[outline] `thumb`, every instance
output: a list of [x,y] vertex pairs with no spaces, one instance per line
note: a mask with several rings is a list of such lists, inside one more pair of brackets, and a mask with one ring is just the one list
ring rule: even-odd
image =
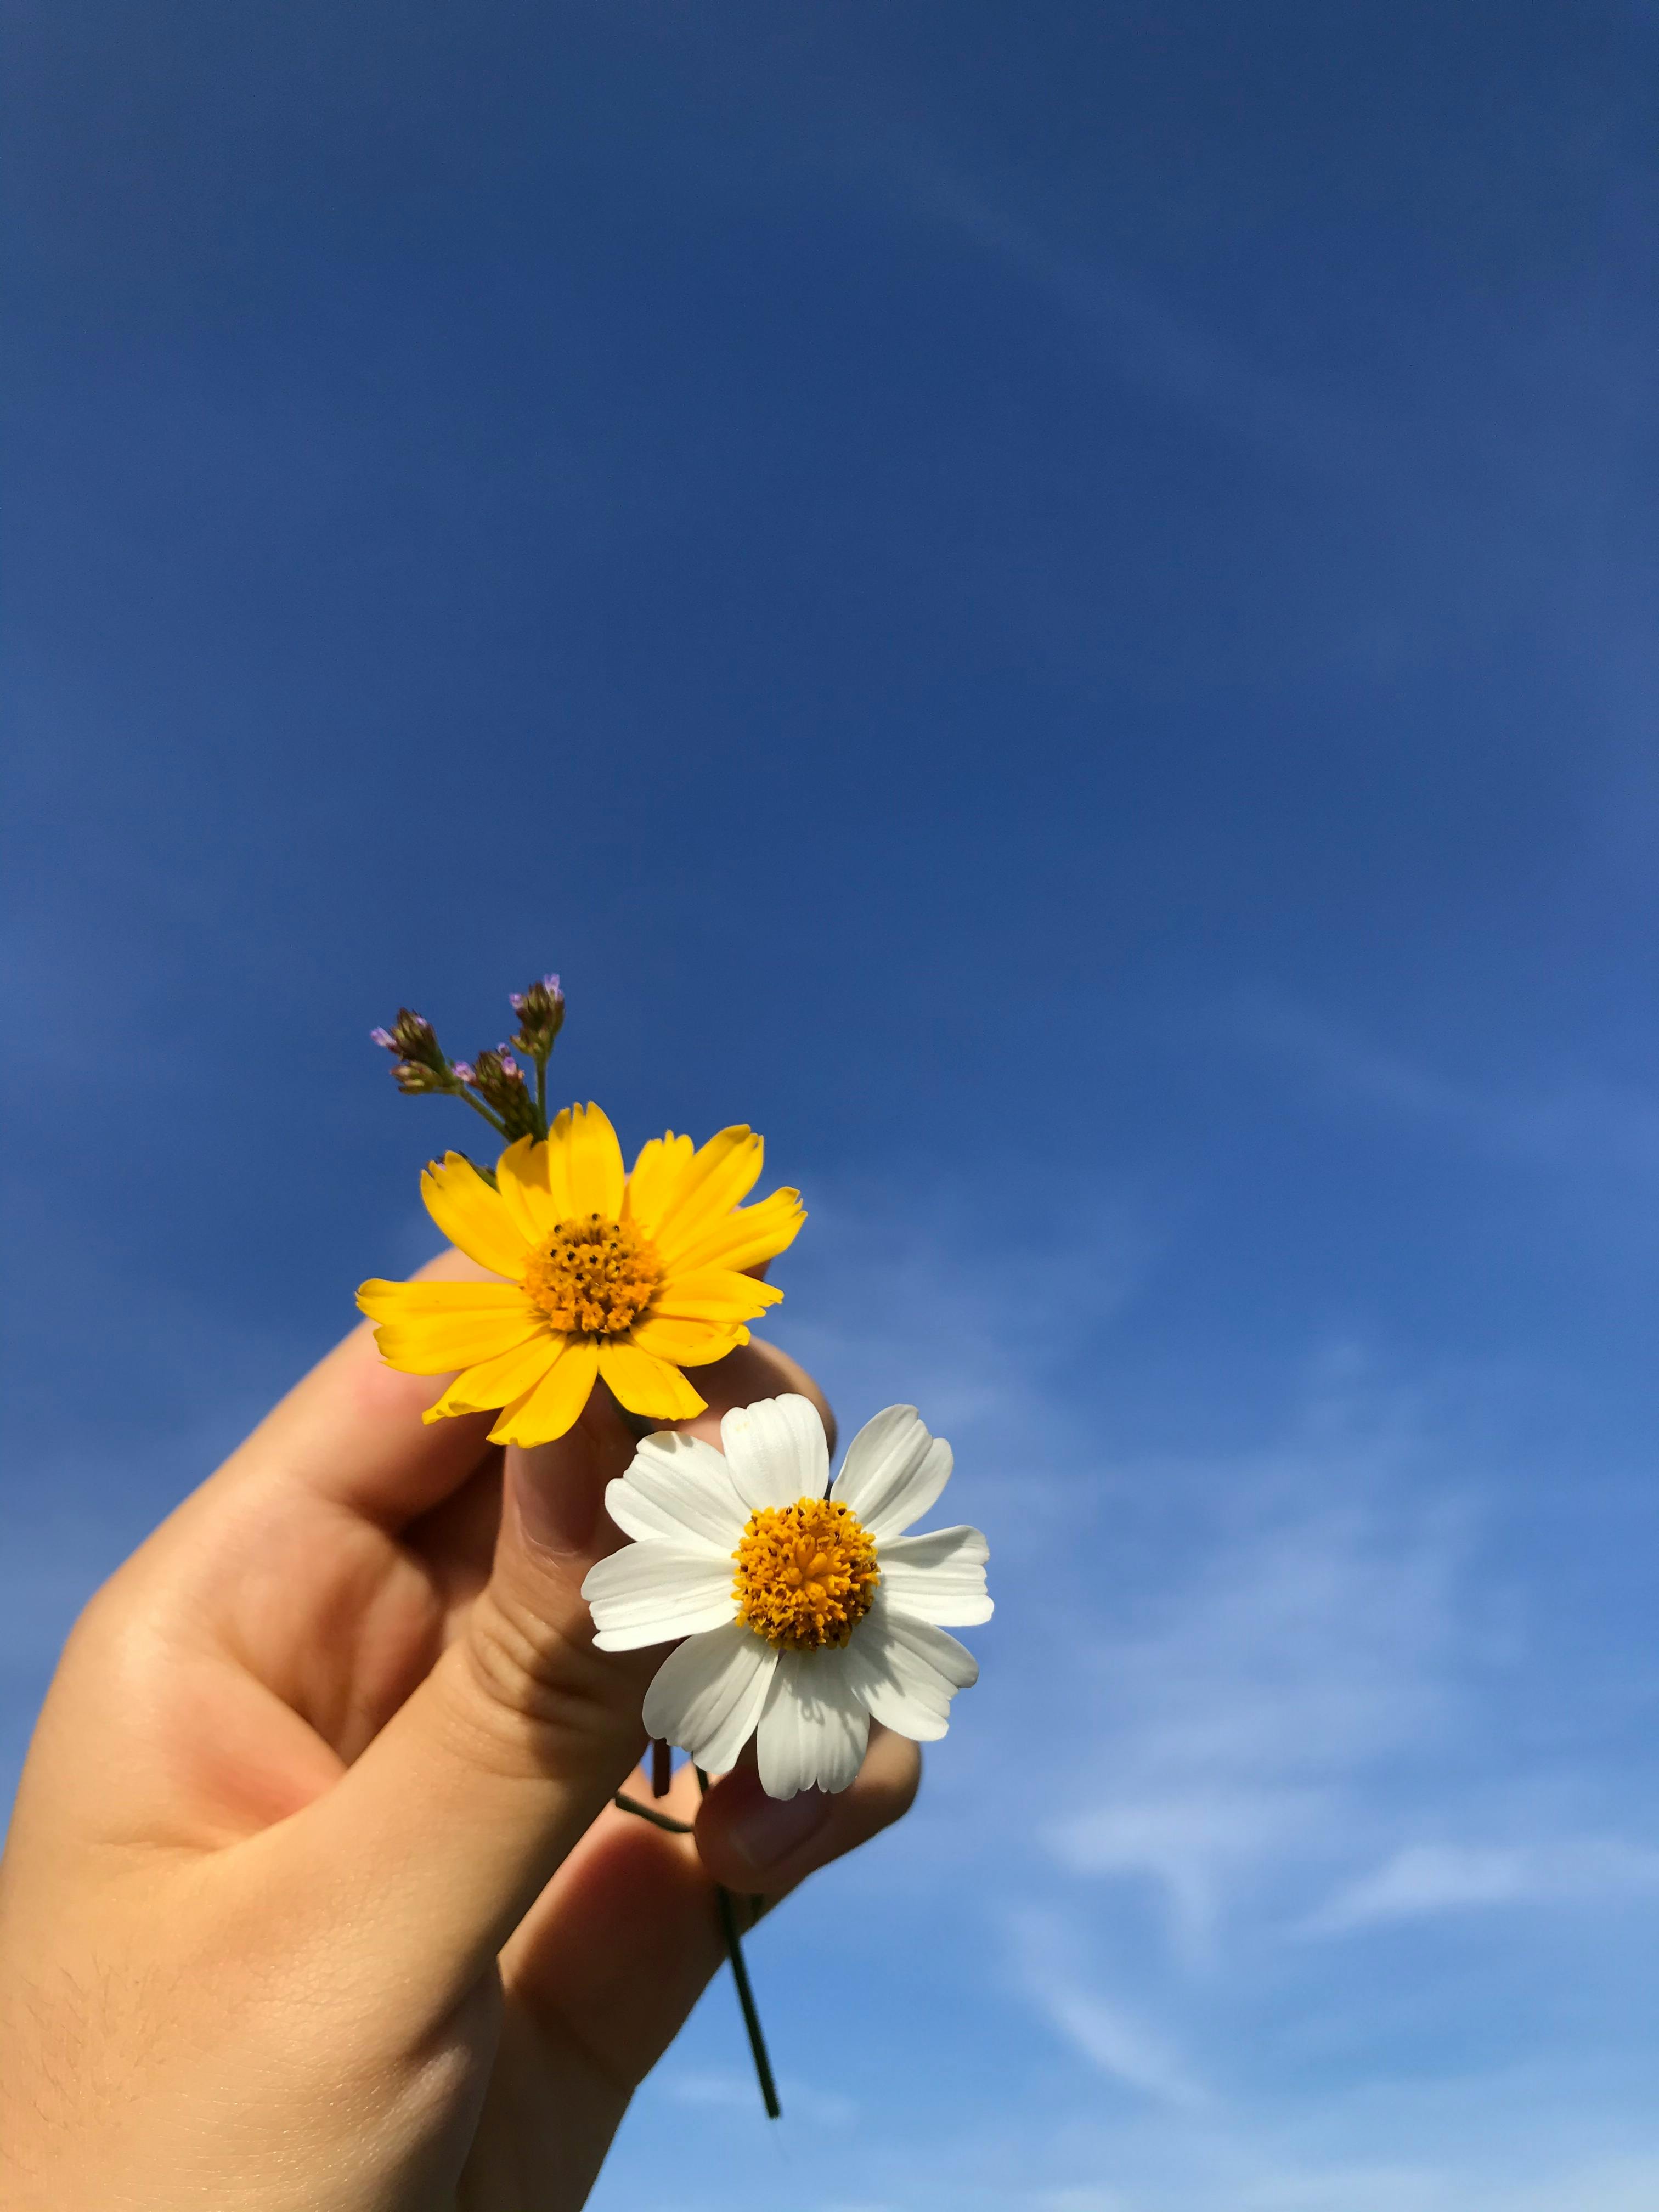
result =
[[506,1452],[501,1521],[491,1577],[457,1639],[337,1784],[296,1819],[307,1919],[321,1911],[334,1945],[360,1953],[371,1980],[396,1975],[407,2034],[445,2015],[483,1973],[552,1874],[634,1765],[642,1748],[641,1696],[659,1653],[598,1653],[580,1583],[595,1559],[623,1540],[603,1511],[605,1483],[625,1471],[635,1446],[607,1393],[596,1389],[574,1428],[552,1445]]

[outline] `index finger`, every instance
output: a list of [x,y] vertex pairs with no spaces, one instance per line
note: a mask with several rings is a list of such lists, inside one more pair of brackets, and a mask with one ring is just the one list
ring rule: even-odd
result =
[[[358,1325],[297,1384],[228,1461],[216,1480],[239,1485],[273,1481],[300,1488],[394,1531],[427,1512],[461,1486],[489,1455],[489,1414],[459,1415],[427,1425],[421,1417],[452,1379],[445,1376],[405,1375],[386,1365],[377,1348],[372,1323]],[[458,1250],[447,1249],[418,1271],[415,1280],[492,1279]]]

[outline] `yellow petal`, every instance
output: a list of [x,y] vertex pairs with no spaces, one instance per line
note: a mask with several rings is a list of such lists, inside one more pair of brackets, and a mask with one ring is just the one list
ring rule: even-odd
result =
[[523,1344],[464,1370],[422,1418],[428,1424],[447,1416],[501,1407],[532,1388],[562,1352],[566,1340],[562,1334],[548,1330]]
[[750,1321],[782,1300],[783,1291],[750,1275],[723,1267],[710,1267],[684,1274],[672,1273],[652,1299],[651,1313],[723,1322]]
[[550,1335],[544,1317],[523,1304],[519,1314],[495,1313],[421,1316],[385,1322],[375,1332],[377,1344],[386,1363],[403,1372],[426,1374],[462,1370],[505,1352],[538,1335]]
[[677,1249],[672,1263],[674,1273],[699,1271],[712,1267],[743,1271],[775,1256],[792,1243],[807,1216],[797,1190],[784,1187],[757,1204],[721,1218]]
[[375,1278],[361,1285],[356,1298],[362,1311],[377,1320],[397,1321],[448,1314],[514,1313],[526,1310],[527,1303],[519,1285],[500,1281],[440,1280],[391,1281]]
[[750,1341],[750,1332],[742,1323],[659,1315],[653,1312],[632,1328],[629,1340],[643,1350],[680,1366],[704,1364]]
[[508,1405],[489,1433],[489,1441],[527,1447],[556,1440],[574,1425],[586,1402],[598,1373],[598,1349],[591,1339],[569,1340],[552,1366],[536,1384]]
[[670,1133],[643,1146],[627,1183],[624,1202],[626,1217],[646,1237],[653,1239],[669,1201],[678,1190],[685,1171],[695,1154],[690,1138]]
[[746,1125],[735,1125],[716,1133],[683,1167],[678,1186],[664,1208],[654,1239],[664,1261],[672,1265],[686,1245],[730,1212],[748,1193],[762,1171],[763,1140]]
[[601,1343],[599,1354],[599,1375],[622,1405],[633,1413],[652,1418],[674,1419],[689,1418],[705,1409],[706,1403],[673,1364],[650,1352],[635,1342],[620,1340]]
[[441,1163],[430,1164],[422,1177],[422,1194],[429,1213],[445,1237],[477,1263],[515,1282],[522,1277],[527,1256],[526,1243],[498,1192],[491,1188],[462,1155],[451,1152]]
[[549,1145],[526,1135],[502,1152],[495,1168],[501,1201],[529,1246],[538,1247],[546,1243],[562,1214],[558,1209],[549,1183]]
[[[574,1105],[558,1115],[550,1133],[549,1182],[556,1198],[568,1196],[568,1213],[577,1216],[597,1212],[608,1221],[620,1219],[626,1177],[620,1147],[613,1127],[602,1110],[591,1102],[586,1109]],[[558,1188],[561,1166],[566,1181],[566,1190]]]

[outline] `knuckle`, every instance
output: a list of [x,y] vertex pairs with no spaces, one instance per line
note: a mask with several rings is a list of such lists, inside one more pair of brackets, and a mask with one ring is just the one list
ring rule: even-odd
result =
[[585,1613],[579,1628],[549,1615],[522,1591],[493,1583],[482,1595],[473,1610],[462,1654],[470,1705],[481,1712],[487,1726],[497,1729],[505,1722],[514,1745],[527,1749],[538,1767],[562,1767],[573,1758],[626,1741],[639,1732],[640,1682],[635,1670],[593,1649]]

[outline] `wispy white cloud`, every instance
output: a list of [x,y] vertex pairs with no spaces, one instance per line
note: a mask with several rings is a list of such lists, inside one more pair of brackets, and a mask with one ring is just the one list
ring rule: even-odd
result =
[[911,131],[884,145],[886,174],[917,211],[954,228],[1021,276],[1091,338],[1103,360],[1125,382],[1184,408],[1211,428],[1244,440],[1324,479],[1364,483],[1375,496],[1396,504],[1404,488],[1396,453],[1389,453],[1374,424],[1344,417],[1326,393],[1270,373],[1215,331],[1175,313],[1100,253],[1080,253],[988,192],[933,146]]
[[[1659,2154],[1596,2160],[1518,2188],[1501,2200],[1494,2196],[1468,2207],[1470,2212],[1651,2212],[1659,2203]],[[1464,2212],[1448,2197],[1449,2212]]]
[[1482,1082],[1449,1073],[1273,994],[1254,990],[1232,1000],[1224,1019],[1233,1036],[1303,1070],[1331,1099],[1440,1128],[1456,1141],[1506,1157],[1577,1170],[1589,1164],[1649,1176],[1659,1173],[1659,1097],[1642,1088],[1586,1074],[1528,1088],[1509,1082]]
[[1304,1923],[1308,1933],[1338,1934],[1370,1926],[1495,1906],[1557,1903],[1590,1899],[1605,1903],[1633,1896],[1659,1896],[1659,1850],[1614,1837],[1568,1838],[1516,1844],[1419,1844],[1405,1846],[1370,1875],[1343,1887]]
[[1176,1948],[1189,1966],[1210,1961],[1230,1908],[1249,1900],[1257,1917],[1305,1911],[1305,1898],[1376,1838],[1379,1778],[1455,1742],[1468,1717],[1463,1674],[1481,1638],[1482,1607],[1467,1590],[1477,1517],[1469,1498],[1424,1475],[1438,1472],[1442,1449],[1410,1391],[1392,1392],[1347,1358],[1336,1358],[1314,1376],[1304,1409],[1279,1443],[1212,1464],[1143,1468],[1129,1491],[1168,1497],[1172,1542],[1154,1589],[1135,1589],[1116,1621],[1109,1607],[1090,1625],[1087,1679],[1076,1716],[1091,1745],[1079,1777],[1039,1830],[1042,1846],[1066,1873],[1094,1880],[1150,1881],[1162,1893]]
[[1166,2037],[1103,1995],[1079,1969],[1075,1932],[1052,1912],[1030,1908],[1014,1915],[1011,1922],[1017,1975],[1024,1994],[1047,2021],[1093,2065],[1131,2089],[1168,2104],[1189,2107],[1205,2103],[1206,2094]]
[[1000,1210],[994,1236],[988,1235],[982,1209],[963,1188],[913,1188],[903,1194],[854,1186],[817,1191],[811,1240],[789,1255],[791,1297],[768,1328],[843,1394],[843,1412],[854,1419],[895,1399],[920,1402],[935,1429],[1006,1427],[1048,1408],[1050,1370],[1124,1309],[1139,1286],[1156,1251],[1159,1231],[1132,1195],[1105,1184],[1066,1189],[1063,1200],[1036,1182],[1025,1190],[1006,1162],[997,1168]]
[[1089,2185],[1042,2190],[1029,2200],[1030,2212],[1133,2212],[1130,2200],[1116,2190]]
[[1203,1958],[1209,1951],[1229,1882],[1270,1856],[1294,1851],[1310,1832],[1323,1832],[1332,1812],[1329,1793],[1297,1785],[1248,1787],[1224,1783],[1207,1790],[1194,1785],[1177,1795],[1122,1797],[1102,1802],[1048,1826],[1043,1838],[1058,1861],[1073,1873],[1091,1876],[1147,1878],[1159,1887],[1166,1898],[1176,1942],[1189,1958]]

